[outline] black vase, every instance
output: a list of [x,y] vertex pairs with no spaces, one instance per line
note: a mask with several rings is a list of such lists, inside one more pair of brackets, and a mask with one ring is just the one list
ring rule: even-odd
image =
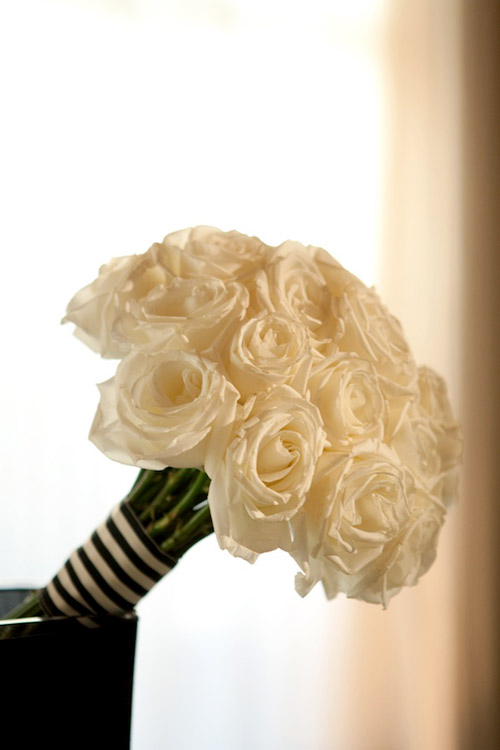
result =
[[[118,750],[129,750],[130,743],[132,691],[137,622],[135,611],[121,616],[59,617],[13,621],[0,620],[0,746],[22,748],[45,746],[51,750],[83,748]],[[24,589],[0,590],[0,618],[20,602],[28,594]]]

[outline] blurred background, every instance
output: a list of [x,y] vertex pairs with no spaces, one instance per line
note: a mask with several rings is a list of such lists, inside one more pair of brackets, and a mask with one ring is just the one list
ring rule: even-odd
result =
[[342,598],[328,603],[319,588],[302,601],[293,591],[294,564],[277,553],[262,556],[253,567],[220,551],[212,537],[203,541],[140,603],[132,750],[460,750],[497,748],[500,742],[496,701],[498,686],[498,494],[499,486],[498,331],[499,95],[500,5],[494,0],[308,0],[27,0],[0,5],[0,185],[2,266],[1,329],[2,334],[0,585],[43,585],[128,490],[137,472],[105,459],[86,439],[98,399],[95,384],[113,375],[115,364],[100,360],[58,325],[68,301],[111,257],[143,252],[167,233],[190,225],[209,224],[258,236],[271,245],[289,239],[322,246],[369,285],[375,285],[391,311],[400,318],[416,358],[444,374],[467,437],[460,501],[449,513],[435,564],[416,588],[401,592],[386,610]]

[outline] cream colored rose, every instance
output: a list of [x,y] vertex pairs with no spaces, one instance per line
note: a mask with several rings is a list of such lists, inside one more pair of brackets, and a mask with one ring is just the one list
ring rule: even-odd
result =
[[259,553],[277,548],[289,549],[291,542],[289,521],[300,511],[312,482],[317,463],[325,441],[321,417],[316,407],[287,385],[274,387],[248,401],[244,420],[228,446],[224,456],[212,477],[209,500],[215,531],[220,547],[253,562]]
[[235,417],[238,393],[211,361],[189,352],[167,350],[153,353],[133,352],[120,362],[115,377],[100,385],[101,400],[90,433],[90,438],[108,457],[120,462],[149,469],[162,469],[168,466],[177,467],[204,468],[210,475],[217,464]]
[[[212,277],[212,289],[219,281],[218,296],[222,289],[235,291],[230,285],[222,286],[222,280],[230,281],[239,276],[248,276],[260,266],[269,248],[256,238],[248,237],[237,232],[223,232],[211,227],[196,227],[167,235],[162,243],[156,243],[144,254],[116,258],[101,268],[97,279],[78,292],[69,303],[63,322],[73,322],[76,326],[75,335],[93,350],[108,358],[120,358],[130,351],[135,335],[141,344],[155,340],[161,326],[157,320],[158,307],[169,306],[169,316],[176,316],[173,305],[165,302],[166,290],[172,287],[174,296],[180,285],[189,288],[191,280],[201,296],[207,295],[206,277]],[[204,314],[204,310],[198,312],[195,308],[190,310],[192,316]],[[248,294],[240,289],[237,296],[247,298]],[[178,316],[185,316],[187,302]]]
[[285,314],[303,324],[318,337],[327,336],[333,339],[337,336],[336,324],[331,308],[331,296],[324,280],[316,264],[308,251],[301,244],[289,241],[282,244],[268,255],[266,266],[257,279],[254,293],[257,308]]
[[355,353],[360,357],[371,361],[380,377],[382,390],[390,397],[416,395],[417,391],[416,381],[417,377],[416,365],[406,341],[399,321],[387,312],[374,290],[363,287],[350,287],[335,303],[337,314],[341,321],[342,334],[337,341],[339,347],[342,351]]
[[367,601],[387,605],[391,597],[398,593],[403,586],[412,586],[416,584],[421,576],[430,568],[436,557],[438,537],[445,518],[445,510],[437,498],[418,489],[412,497],[410,518],[399,538],[393,543],[387,551],[384,562],[385,570],[383,575],[373,579],[370,586],[366,586],[362,596]]
[[237,329],[231,341],[223,339],[221,353],[229,378],[239,391],[243,400],[274,385],[287,384],[292,386],[295,390],[303,394],[311,364],[311,351],[306,329],[298,322],[281,313],[263,313],[258,316],[250,318]]
[[173,278],[165,263],[165,257],[161,247],[155,244],[149,251],[141,255],[132,255],[114,259],[100,269],[98,278],[78,292],[69,302],[63,322],[73,322],[76,326],[75,335],[92,349],[107,358],[119,358],[130,349],[127,343],[116,339],[113,334],[117,320],[121,317],[130,301],[145,299],[152,289],[170,284]]
[[378,376],[371,363],[353,355],[340,354],[325,360],[307,382],[311,400],[319,409],[323,418],[329,446],[334,450],[344,450],[354,443],[371,438],[383,439],[388,412],[388,406],[380,388]]
[[413,492],[413,479],[394,450],[377,440],[369,440],[354,445],[348,454],[324,454],[303,510],[308,536],[306,549],[301,528],[304,518],[297,519],[297,540],[292,554],[306,573],[297,579],[297,590],[304,595],[320,579],[329,598],[342,591],[349,596],[357,596],[360,581],[366,582],[373,576],[378,576],[385,552],[394,540],[403,532],[410,518],[410,498]]
[[440,498],[445,505],[449,505],[457,495],[458,469],[462,455],[463,438],[460,426],[454,418],[443,379],[428,367],[420,367],[418,371],[419,399],[410,405],[391,442],[405,462],[411,469],[424,489]]
[[311,246],[307,248],[326,284],[331,295],[335,298],[340,297],[350,287],[355,294],[357,289],[367,289],[361,280],[344,268],[340,263],[327,253],[324,249]]
[[387,606],[391,598],[400,591],[402,587],[415,585],[435,560],[439,533],[445,517],[445,510],[436,498],[416,489],[410,496],[410,514],[407,522],[397,536],[385,546],[379,558],[372,564],[352,576],[339,571],[334,560],[320,555],[301,562],[304,573],[299,573],[296,578],[296,590],[303,596],[309,592],[316,582],[321,581],[328,598],[332,599],[340,592],[344,593],[350,598]]
[[391,443],[405,463],[411,470],[418,484],[431,493],[440,479],[442,471],[442,465],[436,433],[430,420],[420,413],[416,405],[408,413],[403,420]]
[[463,440],[461,427],[455,418],[450,404],[444,379],[428,367],[418,367],[419,408],[429,419],[435,431],[438,441],[443,470],[453,469],[460,461],[462,456]]
[[168,286],[162,285],[155,288],[144,298],[129,301],[121,315],[115,319],[112,331],[114,339],[120,342],[123,349],[158,344],[175,334],[185,337],[193,350],[200,352],[210,349],[218,338],[244,317],[248,304],[248,293],[245,287],[238,282],[206,277],[186,278],[176,277]]
[[[297,591],[305,595],[316,582],[321,581],[329,599],[342,592],[350,597],[387,605],[391,597],[404,586],[414,585],[430,566],[435,558],[438,537],[450,499],[456,496],[457,473],[462,444],[461,432],[453,417],[443,380],[428,368],[419,368],[418,398],[397,396],[390,405],[390,447],[380,443],[377,453],[385,454],[387,461],[381,463],[375,454],[360,455],[361,445],[354,446],[352,467],[346,470],[349,460],[325,453],[303,509],[303,519],[293,519],[295,544],[292,553],[304,572],[296,579]],[[362,465],[368,468],[366,482],[362,476]],[[399,496],[402,502],[387,502]],[[386,528],[380,536],[380,521]],[[365,507],[365,513],[358,511],[359,507]],[[398,482],[402,492],[397,492]]]
[[256,271],[270,248],[255,237],[250,237],[235,231],[224,232],[216,228],[208,226],[199,226],[167,235],[162,242],[163,249],[168,257],[168,265],[174,274],[187,277],[205,275],[223,279],[234,279],[245,276]]

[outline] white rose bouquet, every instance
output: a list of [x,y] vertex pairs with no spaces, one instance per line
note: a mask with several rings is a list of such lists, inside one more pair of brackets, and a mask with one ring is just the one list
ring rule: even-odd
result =
[[451,412],[443,380],[429,368],[416,366],[398,321],[388,313],[376,294],[321,249],[288,241],[275,248],[239,233],[199,227],[171,234],[143,254],[115,259],[101,268],[98,279],[72,297],[64,320],[76,324],[75,335],[103,357],[119,359],[115,377],[100,385],[100,402],[89,437],[111,459],[142,469],[130,493],[41,592],[34,593],[12,616],[78,614],[129,611],[193,544],[214,531],[220,547],[253,563],[260,553],[279,548],[288,552],[300,567],[295,586],[302,596],[320,581],[329,599],[338,594],[385,605],[403,586],[414,585],[435,559],[437,536],[455,492],[462,445],[461,431]]

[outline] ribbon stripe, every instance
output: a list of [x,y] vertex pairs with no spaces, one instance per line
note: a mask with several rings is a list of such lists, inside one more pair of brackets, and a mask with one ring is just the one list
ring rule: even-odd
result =
[[[120,506],[121,513],[126,519],[138,538],[141,539],[143,545],[152,557],[156,559],[159,563],[158,568],[159,572],[163,571],[164,566],[167,565],[170,569],[174,567],[176,563],[176,559],[171,556],[160,548],[156,543],[147,533],[132,509],[128,504],[124,503]],[[154,560],[149,563],[154,566]]]
[[102,541],[96,529],[91,537],[92,543],[101,556],[106,562],[117,578],[131,591],[140,597],[144,596],[148,590],[135,581],[118,563],[115,557],[110,553],[108,548]]
[[[59,596],[66,610],[67,606],[72,608],[74,614],[78,615],[82,613],[81,605],[71,595],[64,587],[61,582],[57,575],[53,580],[53,584],[54,588]],[[62,613],[59,607],[58,607],[60,615]]]
[[132,610],[137,602],[175,565],[176,560],[167,554],[149,537],[131,508],[124,501],[114,509],[109,517],[99,526],[82,546],[75,550],[65,564],[39,596],[42,608],[48,616],[68,616],[98,614],[116,614]]
[[101,594],[108,599],[111,605],[105,605],[106,609],[116,606],[119,611],[126,611],[133,607],[133,604],[122,597],[112,588],[89,558],[84,547],[80,547],[78,551],[79,557],[91,580],[91,586],[95,585]]
[[150,583],[149,588],[157,582],[162,576],[145,563],[143,559],[137,554],[135,550],[127,541],[111,517],[106,521],[106,527],[110,533],[117,545],[126,556],[129,562],[140,572],[149,579]]
[[[64,566],[68,572],[72,582],[79,594],[79,600],[83,606],[85,612],[105,615],[106,609],[98,602],[99,594],[98,589],[94,588],[78,555],[79,549],[74,551]],[[56,576],[61,580],[61,575]]]

